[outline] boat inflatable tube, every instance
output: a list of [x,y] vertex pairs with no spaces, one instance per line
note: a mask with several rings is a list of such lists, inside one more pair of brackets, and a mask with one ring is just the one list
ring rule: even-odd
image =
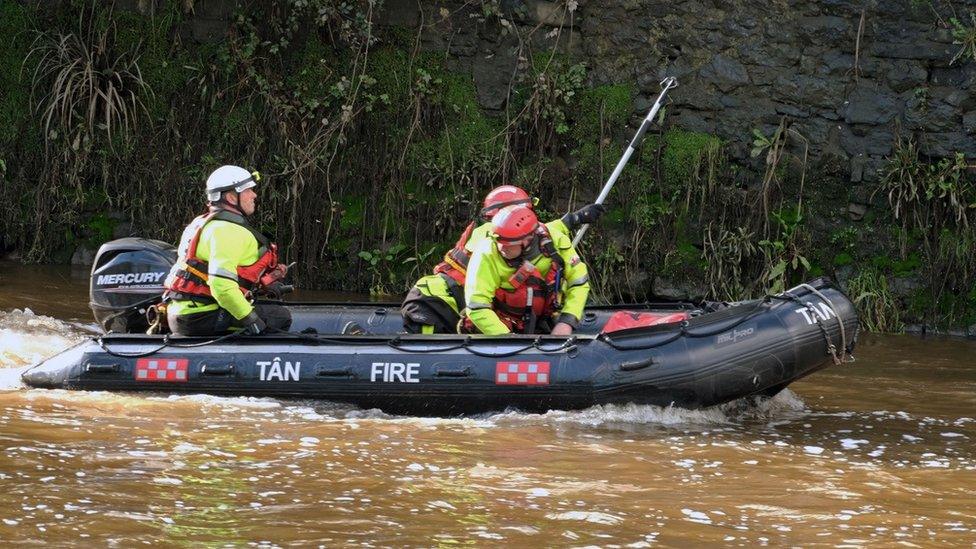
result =
[[[851,301],[824,278],[763,299],[702,308],[687,304],[646,304],[588,308],[578,333],[571,337],[529,336],[402,335],[399,311],[395,305],[361,304],[291,304],[294,333],[257,336],[234,334],[214,339],[127,334],[109,334],[89,339],[25,371],[23,381],[31,387],[81,390],[138,391],[330,400],[402,414],[447,416],[515,409],[538,412],[554,409],[579,409],[601,404],[635,403],[694,408],[711,406],[752,395],[774,395],[792,382],[851,357],[859,324]],[[336,335],[350,319],[361,323],[371,333],[357,336]]]

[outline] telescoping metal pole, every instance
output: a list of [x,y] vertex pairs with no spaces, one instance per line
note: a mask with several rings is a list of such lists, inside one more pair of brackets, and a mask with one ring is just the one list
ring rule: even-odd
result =
[[[668,77],[661,81],[662,90],[625,151],[616,166],[597,198],[596,203],[602,204],[606,198],[629,159],[642,140],[645,133],[652,123],[663,102],[665,96],[670,89],[677,87],[678,83],[676,77]],[[576,234],[573,240],[573,246],[578,245],[589,226],[584,224]]]

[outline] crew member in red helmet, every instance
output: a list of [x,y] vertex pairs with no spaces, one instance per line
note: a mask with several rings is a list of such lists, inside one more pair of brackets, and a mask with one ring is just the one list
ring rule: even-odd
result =
[[589,291],[587,267],[574,248],[565,224],[558,221],[541,224],[533,210],[524,205],[503,207],[493,218],[491,224],[491,237],[478,243],[472,251],[465,279],[464,331],[494,335],[509,333],[550,333],[554,335],[569,335],[578,327]]
[[[479,214],[480,220],[470,222],[456,243],[445,255],[443,261],[434,268],[434,274],[422,277],[409,292],[401,309],[404,320],[404,329],[410,333],[457,333],[460,314],[465,309],[464,292],[465,279],[471,254],[480,241],[489,239],[492,230],[490,220],[502,208],[519,205],[532,209],[537,201],[522,189],[512,185],[501,185],[487,194]],[[566,234],[582,225],[596,222],[604,211],[603,205],[590,204],[551,223],[553,230]]]

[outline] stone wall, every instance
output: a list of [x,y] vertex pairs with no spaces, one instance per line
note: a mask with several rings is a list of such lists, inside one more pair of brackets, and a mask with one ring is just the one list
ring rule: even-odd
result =
[[[640,93],[634,113],[641,116],[657,95],[659,82],[666,74],[678,77],[681,87],[671,93],[669,124],[719,136],[729,144],[733,155],[747,162],[753,128],[769,135],[785,116],[809,142],[812,159],[831,160],[852,183],[873,180],[899,135],[915,135],[923,154],[939,158],[959,152],[976,159],[976,60],[964,56],[950,63],[961,46],[953,44],[950,16],[971,24],[968,14],[976,11],[976,0],[938,1],[883,1],[634,0],[549,2],[537,0],[510,0],[476,3],[385,0],[380,16],[381,23],[415,29],[423,25],[422,48],[447,52],[454,68],[472,72],[480,104],[489,111],[503,109],[522,54],[552,46],[587,64],[594,84],[633,82]],[[184,31],[185,38],[200,41],[220,39],[238,2],[231,0],[180,0],[192,15]],[[477,17],[485,3],[500,8],[504,24]],[[133,9],[152,9],[153,0],[125,0]]]

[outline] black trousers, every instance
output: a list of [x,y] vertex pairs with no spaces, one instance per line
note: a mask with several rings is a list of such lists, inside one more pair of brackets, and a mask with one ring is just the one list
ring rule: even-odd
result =
[[[200,313],[179,315],[170,315],[168,319],[171,331],[177,334],[191,336],[223,335],[240,329],[244,326],[225,309],[219,308],[217,310]],[[286,331],[290,328],[292,320],[290,311],[280,304],[266,303],[256,303],[254,307],[257,315],[266,323],[268,332]]]
[[433,327],[433,333],[440,334],[456,334],[460,317],[449,305],[439,298],[422,294],[418,288],[413,287],[407,295],[401,307],[404,328],[407,333],[416,334],[422,333],[425,325]]

